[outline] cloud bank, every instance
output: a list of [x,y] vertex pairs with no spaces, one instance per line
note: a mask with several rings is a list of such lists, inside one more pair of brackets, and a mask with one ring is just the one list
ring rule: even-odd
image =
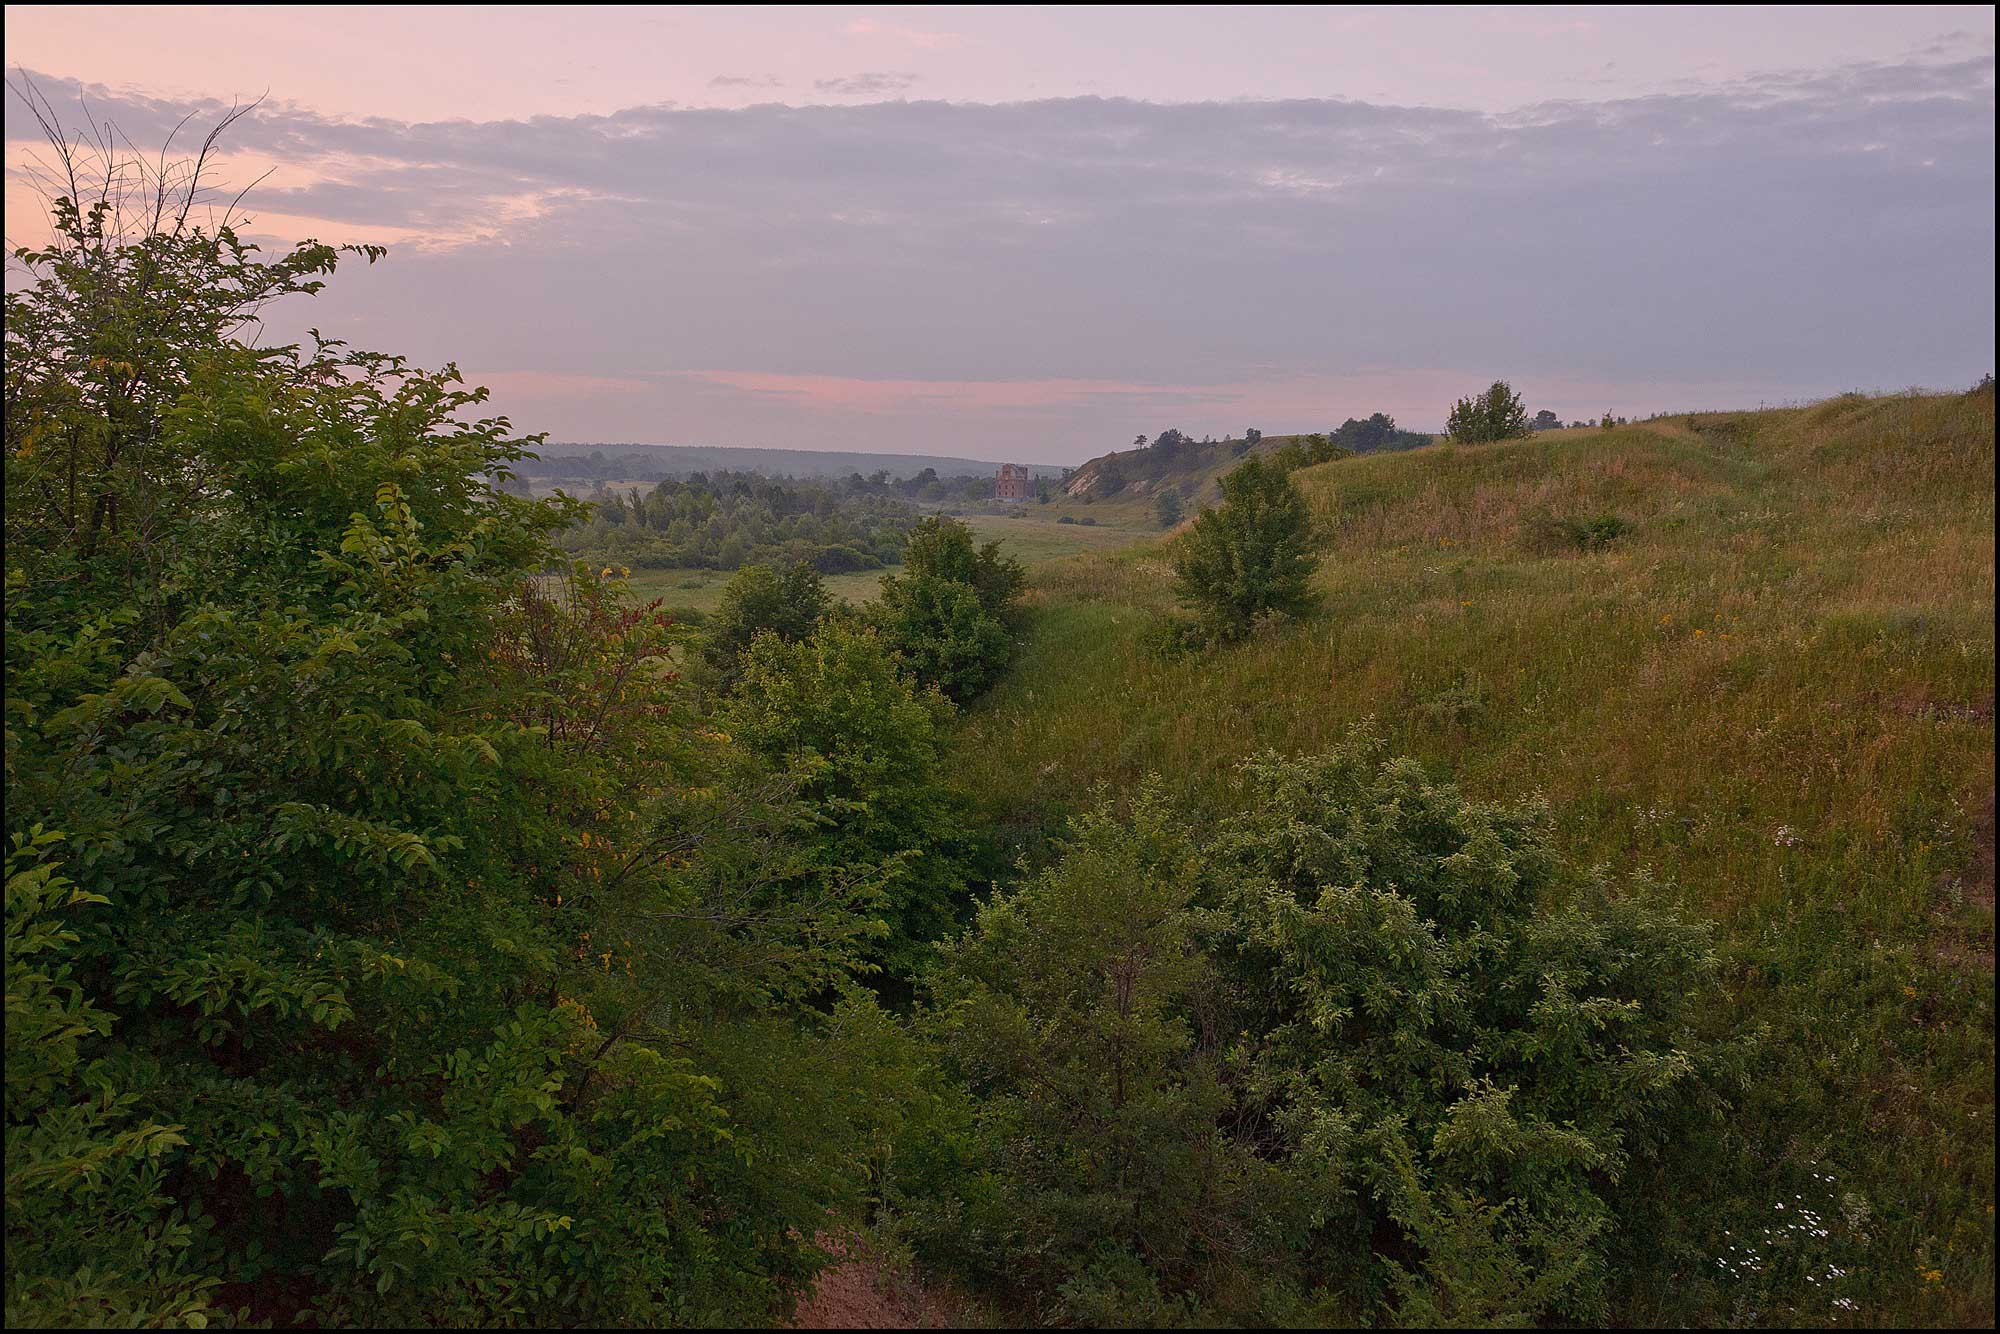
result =
[[[902,449],[1070,462],[1157,430],[1313,429],[1382,408],[1415,427],[1436,426],[1450,398],[1502,375],[1563,416],[1742,404],[1866,387],[1968,383],[1994,362],[1994,105],[1992,53],[1954,48],[1916,62],[1801,73],[1633,99],[1539,104],[1503,114],[1329,100],[1171,104],[1077,98],[983,106],[930,101],[722,110],[638,107],[612,115],[424,123],[338,119],[268,103],[232,135],[242,161],[284,168],[249,200],[265,231],[397,242],[384,264],[340,279],[297,320],[488,378],[521,425],[567,438]],[[138,144],[155,144],[191,109],[199,122],[223,109],[36,78],[59,108],[80,97]],[[871,73],[821,82],[832,96],[900,96],[910,76]],[[9,100],[10,163],[30,128]]]

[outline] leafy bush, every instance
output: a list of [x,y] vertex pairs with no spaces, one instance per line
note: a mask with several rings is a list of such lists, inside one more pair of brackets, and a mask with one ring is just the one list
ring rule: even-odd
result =
[[905,574],[883,577],[880,597],[869,612],[871,619],[920,684],[937,687],[949,699],[960,703],[984,691],[996,680],[1012,655],[1011,628],[1026,575],[1018,562],[1000,555],[997,542],[975,547],[969,527],[951,518],[930,518],[911,529],[905,553]]
[[759,635],[744,658],[742,676],[723,721],[744,746],[786,770],[823,832],[812,843],[826,879],[865,882],[871,887],[870,913],[881,932],[865,952],[882,967],[895,994],[906,995],[925,943],[942,938],[958,921],[967,875],[966,833],[962,813],[939,776],[945,728],[953,708],[933,687],[916,688],[898,671],[893,656],[873,629],[834,620],[795,642],[769,632]]
[[1692,1021],[1715,994],[1716,966],[1704,933],[1657,908],[1650,885],[1619,895],[1599,879],[1566,875],[1551,852],[1541,809],[1475,804],[1363,734],[1325,755],[1248,764],[1245,811],[1205,839],[1149,785],[1120,817],[1109,803],[1081,821],[1056,865],[982,909],[976,929],[948,953],[928,1023],[970,1110],[951,1155],[917,1158],[921,1174],[899,1184],[919,1247],[974,1279],[1017,1292],[1038,1319],[1268,1319],[1281,1297],[1321,1320],[1513,1324],[1604,1319],[1607,1247],[1639,1202],[1619,1188],[1629,1164],[1660,1155],[1717,1111],[1702,1074],[1711,1059]]
[[760,565],[746,566],[730,579],[702,637],[701,658],[708,681],[726,692],[739,676],[741,658],[759,634],[769,633],[789,642],[809,636],[834,606],[818,573],[810,565],[796,564],[782,572]]
[[1522,399],[1504,382],[1495,382],[1486,392],[1456,402],[1448,415],[1446,434],[1454,442],[1462,444],[1481,443],[1523,437],[1532,433]]
[[882,568],[884,561],[878,556],[869,552],[860,551],[850,546],[829,546],[812,558],[812,566],[822,574],[850,573]]
[[1601,550],[1631,531],[1631,524],[1616,514],[1583,515],[1545,514],[1529,519],[1529,531],[1535,545],[1544,550],[1557,551],[1565,550],[1586,551]]
[[1314,534],[1306,503],[1284,470],[1254,455],[1222,479],[1223,504],[1202,512],[1175,546],[1176,592],[1192,610],[1202,633],[1225,642],[1243,638],[1259,618],[1268,615],[1301,616],[1317,605],[1308,585],[1314,566]]
[[1011,639],[1006,624],[988,613],[971,585],[930,575],[884,578],[883,593],[868,614],[917,682],[938,689],[949,699],[960,703],[981,694],[996,681],[1011,655]]

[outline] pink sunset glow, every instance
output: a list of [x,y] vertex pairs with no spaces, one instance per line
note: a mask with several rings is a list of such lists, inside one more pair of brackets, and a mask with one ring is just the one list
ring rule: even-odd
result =
[[[1696,25],[1671,12],[1619,10],[1165,10],[1135,30],[1125,10],[497,8],[468,24],[463,10],[45,7],[7,11],[9,61],[70,121],[90,116],[153,148],[185,114],[204,127],[240,100],[266,99],[224,142],[216,179],[247,185],[248,229],[272,247],[304,238],[389,245],[390,257],[273,320],[274,339],[316,325],[426,363],[456,358],[520,426],[565,439],[937,450],[1073,462],[1171,426],[1199,434],[1320,429],[1377,410],[1435,429],[1451,399],[1503,377],[1562,418],[1794,400],[1842,390],[1967,382],[1992,364],[1993,12],[1962,7],[1717,10]],[[7,106],[7,237],[28,244],[43,227],[32,167],[38,134],[16,91]],[[1787,302],[1789,332],[1750,315]]]

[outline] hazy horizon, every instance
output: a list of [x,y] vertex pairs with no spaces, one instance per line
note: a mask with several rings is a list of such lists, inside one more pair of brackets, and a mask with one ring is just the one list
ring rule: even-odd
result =
[[[1962,388],[1993,367],[1993,16],[1985,7],[1701,11],[1168,11],[1135,30],[1122,10],[498,11],[470,30],[456,11],[106,10],[48,7],[7,12],[11,81],[31,80],[67,119],[95,118],[151,151],[188,112],[201,127],[239,100],[266,99],[226,140],[221,179],[249,184],[250,232],[268,246],[307,237],[388,244],[382,264],[350,266],[324,296],[280,313],[270,336],[291,339],[311,326],[430,365],[454,359],[520,427],[557,440],[847,451],[1072,464],[1174,426],[1195,436],[1319,430],[1381,410],[1412,430],[1437,430],[1451,401],[1500,377],[1563,419],[1800,401],[1850,389]],[[23,174],[37,131],[13,92],[6,111],[9,245],[34,237],[40,203]]]

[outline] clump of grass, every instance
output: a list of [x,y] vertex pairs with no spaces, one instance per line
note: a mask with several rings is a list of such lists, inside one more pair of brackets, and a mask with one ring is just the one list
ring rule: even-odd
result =
[[1614,512],[1591,515],[1547,514],[1535,516],[1528,525],[1532,544],[1543,550],[1589,552],[1602,550],[1632,530],[1632,524]]
[[1422,697],[1416,706],[1419,713],[1430,722],[1442,726],[1462,726],[1475,720],[1486,712],[1488,705],[1485,684],[1480,678],[1461,675],[1451,684]]

